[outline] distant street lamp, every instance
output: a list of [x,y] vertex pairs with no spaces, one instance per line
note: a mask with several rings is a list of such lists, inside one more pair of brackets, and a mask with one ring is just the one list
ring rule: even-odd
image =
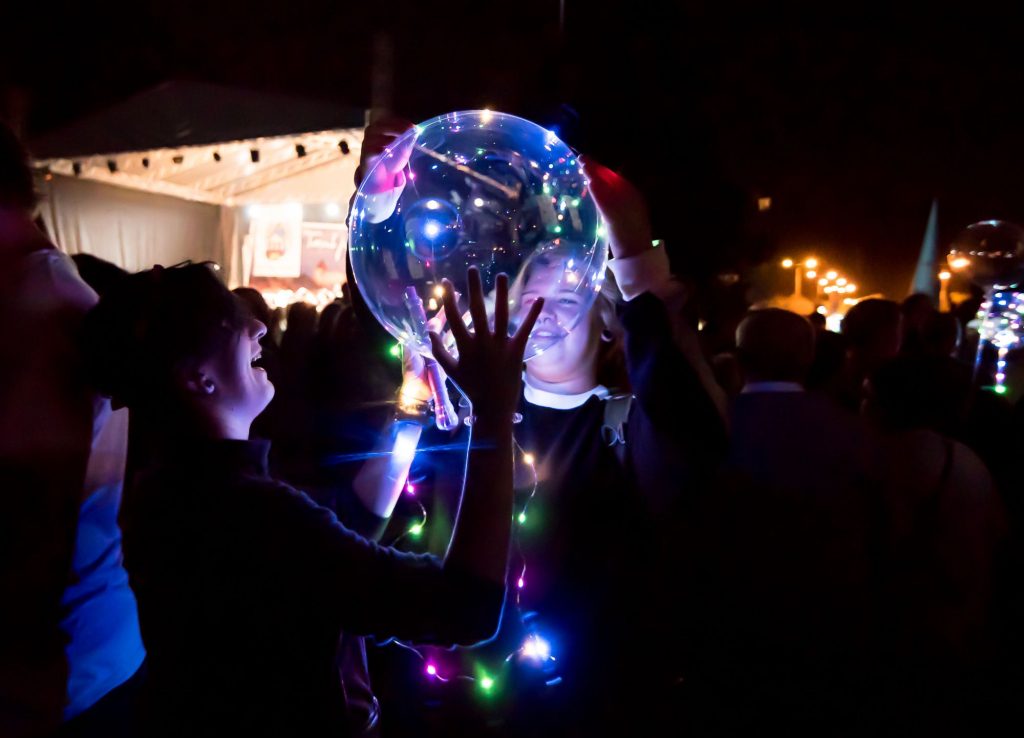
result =
[[949,297],[949,284],[952,276],[950,271],[942,270],[938,275],[940,282],[939,308],[940,312],[951,312],[951,307]]
[[[813,279],[818,275],[815,271],[819,262],[815,257],[808,257],[803,262],[797,263],[790,258],[782,259],[781,266],[786,269],[795,268],[794,277],[794,296],[802,296],[802,283],[804,278]],[[804,272],[805,267],[808,270],[805,275]]]

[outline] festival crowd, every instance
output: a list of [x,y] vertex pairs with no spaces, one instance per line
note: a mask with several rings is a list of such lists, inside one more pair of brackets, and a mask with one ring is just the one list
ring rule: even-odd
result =
[[[253,288],[228,289],[208,263],[157,267],[133,274],[88,255],[66,256],[50,242],[33,218],[37,203],[26,151],[8,130],[0,134],[0,300],[6,335],[0,347],[0,725],[1,736],[293,736],[976,735],[999,731],[1014,718],[1022,676],[1019,470],[1024,356],[1010,351],[1003,397],[975,389],[970,361],[977,339],[958,315],[939,312],[926,295],[860,301],[832,334],[819,319],[777,309],[751,310],[701,331],[700,284],[671,272],[668,256],[653,230],[644,198],[624,177],[584,157],[586,173],[609,234],[608,282],[579,326],[543,355],[522,362],[529,331],[557,325],[568,298],[556,289],[563,254],[551,249],[512,284],[503,276],[488,296],[475,269],[468,273],[471,331],[446,284],[442,305],[458,349],[456,359],[434,335],[434,357],[454,385],[455,429],[437,429],[421,357],[399,354],[350,279],[343,296],[319,312],[302,302],[275,312]],[[405,127],[387,120],[366,130],[361,173]]]

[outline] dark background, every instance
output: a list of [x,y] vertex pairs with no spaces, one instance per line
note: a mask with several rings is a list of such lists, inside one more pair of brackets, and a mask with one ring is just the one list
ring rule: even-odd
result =
[[[671,241],[676,260],[699,276],[784,256],[823,255],[866,289],[905,294],[933,196],[938,198],[942,246],[969,222],[995,216],[1024,222],[1024,102],[1024,35],[1019,17],[989,11],[977,3],[875,11],[850,4],[611,2],[565,0],[565,23],[560,25],[560,0],[409,2],[257,2],[180,0],[115,6],[83,3],[7,3],[3,12],[0,90],[7,112],[21,118],[30,138],[168,79],[192,79],[368,106],[373,37],[384,32],[394,48],[394,108],[407,118],[422,119],[454,109],[490,106],[556,126],[570,143],[624,171],[641,184],[653,204],[658,233]],[[771,196],[772,210],[758,213],[756,197]]]

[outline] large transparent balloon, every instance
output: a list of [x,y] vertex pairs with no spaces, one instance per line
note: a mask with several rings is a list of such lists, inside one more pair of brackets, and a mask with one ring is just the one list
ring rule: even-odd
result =
[[[492,295],[496,276],[504,271],[510,277],[510,331],[514,331],[537,296],[545,297],[546,308],[533,331],[525,353],[528,359],[548,349],[576,327],[591,307],[602,283],[607,252],[603,226],[576,154],[552,132],[519,117],[484,110],[452,113],[424,122],[394,142],[366,174],[355,199],[350,221],[350,257],[357,284],[374,315],[395,337],[427,356],[430,352],[427,328],[439,328],[448,347],[454,346],[441,307],[442,278],[452,282],[461,312],[469,325],[466,268],[478,266],[488,295]],[[488,316],[493,318],[493,304],[488,305]]]
[[1024,229],[1009,221],[987,220],[970,225],[958,235],[951,246],[948,256],[948,263],[956,270],[962,270],[976,283],[984,288],[1017,286],[1024,282]]

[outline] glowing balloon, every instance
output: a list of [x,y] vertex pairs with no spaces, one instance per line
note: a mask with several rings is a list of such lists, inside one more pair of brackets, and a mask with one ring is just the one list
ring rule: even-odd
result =
[[[497,274],[504,272],[510,277],[510,331],[514,331],[536,296],[544,296],[547,306],[528,343],[526,359],[548,349],[575,328],[590,309],[602,284],[607,250],[602,223],[577,155],[552,132],[519,117],[484,110],[446,114],[421,124],[394,142],[368,171],[354,201],[350,222],[350,257],[356,283],[374,315],[395,336],[423,354],[430,354],[427,327],[443,322],[441,279],[452,281],[460,310],[469,324],[466,269],[474,265],[480,270],[486,292],[491,296]],[[453,344],[446,326],[441,333],[449,347]],[[493,304],[488,304],[488,317],[493,319]]]
[[995,220],[987,220],[970,225],[954,240],[948,255],[948,263],[954,270],[966,272],[975,283],[985,288],[1015,286],[1024,282],[1024,229],[1010,222]]

